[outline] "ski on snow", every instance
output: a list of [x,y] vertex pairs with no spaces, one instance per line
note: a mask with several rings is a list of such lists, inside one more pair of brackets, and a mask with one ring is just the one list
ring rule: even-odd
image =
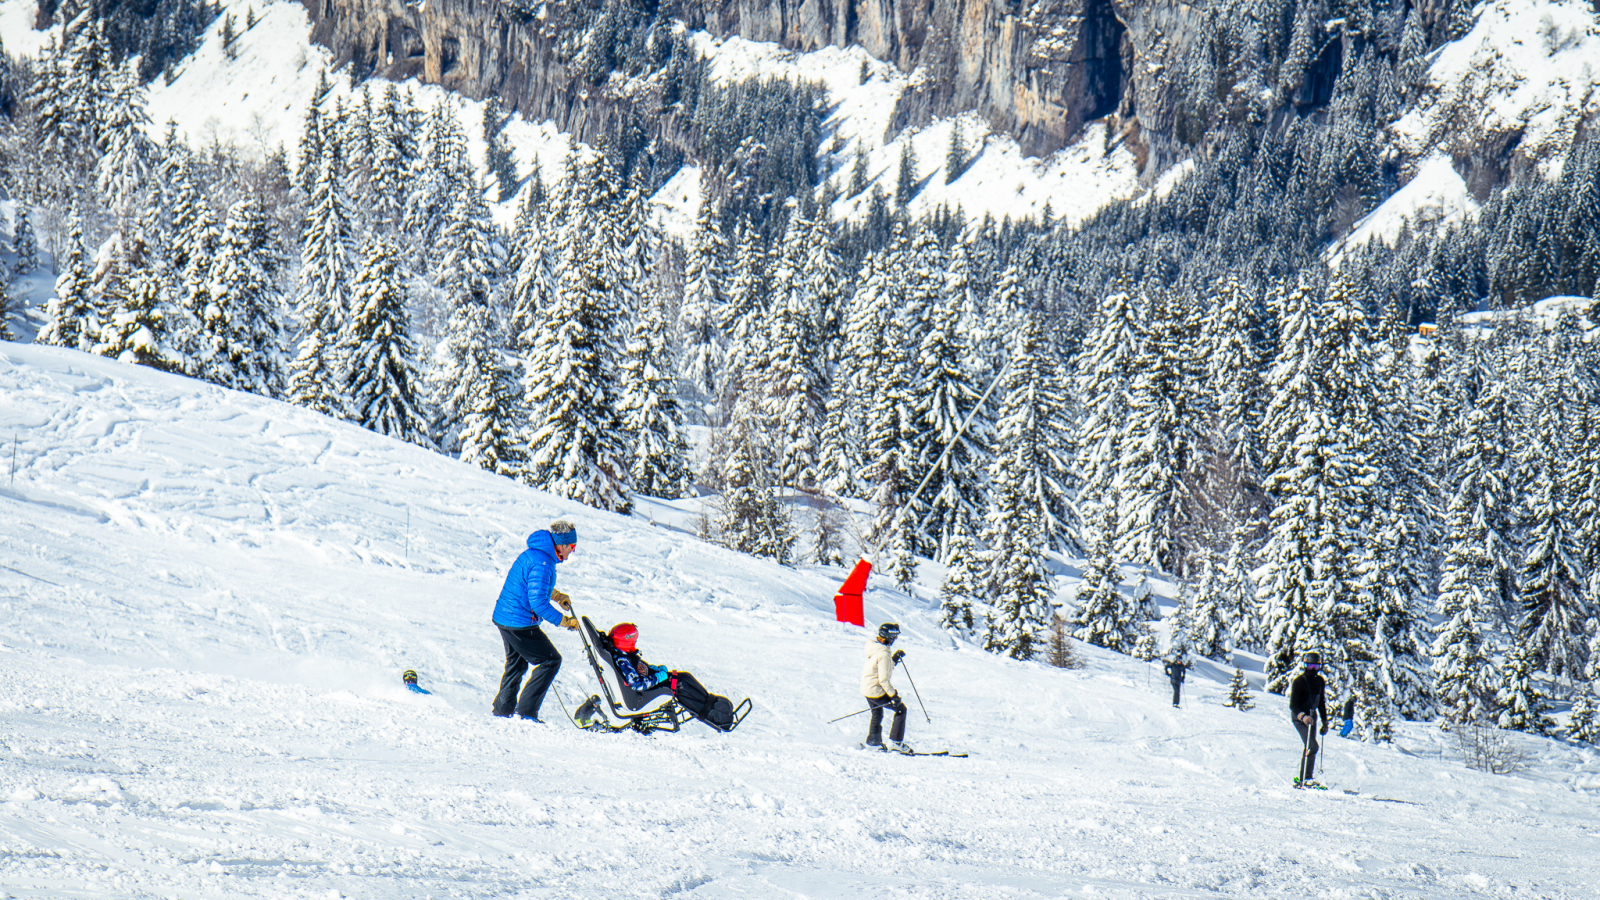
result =
[[949,750],[929,751],[914,751],[910,752],[894,751],[886,747],[863,744],[858,745],[857,749],[875,751],[890,754],[905,756],[943,757],[966,758],[970,755],[964,751]]

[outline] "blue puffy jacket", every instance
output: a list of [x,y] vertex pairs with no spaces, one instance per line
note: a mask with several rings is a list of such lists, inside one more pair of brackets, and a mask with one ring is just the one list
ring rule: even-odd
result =
[[558,562],[552,537],[548,530],[539,530],[528,536],[527,548],[513,564],[500,594],[493,616],[494,623],[507,628],[525,628],[535,624],[535,616],[552,624],[559,624],[563,615],[551,602],[551,593],[555,585],[555,567]]

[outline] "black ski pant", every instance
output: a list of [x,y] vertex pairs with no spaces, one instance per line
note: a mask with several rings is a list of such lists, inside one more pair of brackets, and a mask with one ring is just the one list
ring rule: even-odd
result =
[[866,743],[870,745],[881,745],[883,712],[887,709],[895,712],[890,731],[890,740],[898,742],[903,740],[907,715],[907,707],[900,697],[881,696],[866,698],[870,709],[869,732]]
[[1320,746],[1317,739],[1315,717],[1313,717],[1313,724],[1308,724],[1296,718],[1292,721],[1301,738],[1303,745],[1303,753],[1298,774],[1299,779],[1310,781],[1314,778],[1316,767],[1316,758]]
[[1172,704],[1177,707],[1180,703],[1180,698],[1182,682],[1180,681],[1172,681],[1173,697]]
[[[559,670],[562,658],[553,644],[537,625],[524,628],[508,628],[497,624],[506,650],[506,660],[501,686],[493,705],[493,715],[502,717],[511,716],[514,710],[521,717],[537,718],[545,695]],[[523,676],[531,666],[533,671],[523,686]]]

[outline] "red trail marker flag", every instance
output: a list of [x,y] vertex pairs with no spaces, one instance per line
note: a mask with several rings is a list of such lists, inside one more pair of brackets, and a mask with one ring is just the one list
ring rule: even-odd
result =
[[834,597],[837,621],[845,622],[864,627],[863,594],[873,565],[863,557],[858,562]]

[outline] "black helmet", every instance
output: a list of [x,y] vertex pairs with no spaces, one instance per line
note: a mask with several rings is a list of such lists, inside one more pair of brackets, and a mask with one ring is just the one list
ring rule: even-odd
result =
[[408,669],[402,673],[403,682],[407,684],[417,684],[418,680],[418,675],[414,670]]
[[1311,664],[1321,665],[1322,661],[1321,654],[1317,651],[1310,651],[1305,654],[1303,662],[1307,665],[1313,665]]
[[888,622],[880,625],[878,632],[878,638],[887,644],[891,644],[897,639],[900,634],[900,626],[896,623]]

